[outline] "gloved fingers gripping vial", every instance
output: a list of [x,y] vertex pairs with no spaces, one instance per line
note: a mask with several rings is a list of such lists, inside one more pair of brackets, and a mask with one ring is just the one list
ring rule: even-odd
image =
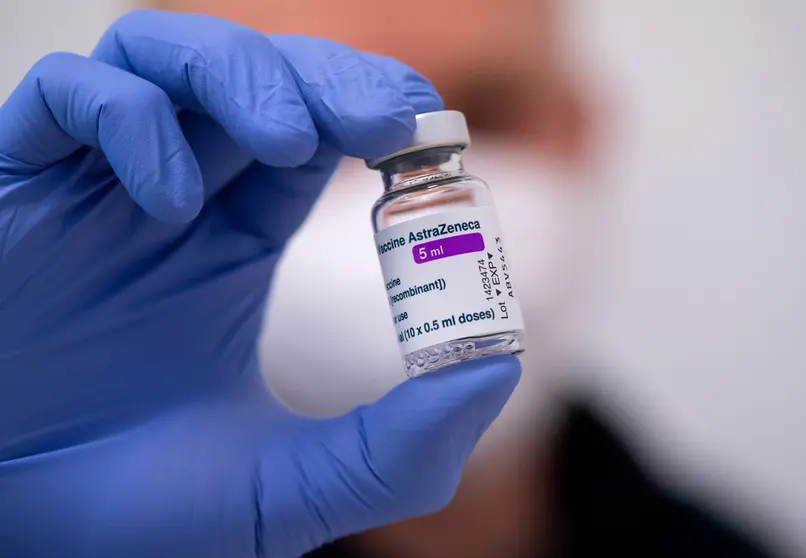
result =
[[394,324],[406,374],[411,377],[457,362],[495,354],[517,354],[525,349],[523,318],[513,285],[512,273],[490,189],[486,183],[465,171],[462,161],[462,152],[470,146],[470,137],[465,117],[461,112],[447,110],[418,114],[416,130],[411,146],[385,157],[367,161],[367,167],[381,172],[385,191],[371,209],[376,246]]

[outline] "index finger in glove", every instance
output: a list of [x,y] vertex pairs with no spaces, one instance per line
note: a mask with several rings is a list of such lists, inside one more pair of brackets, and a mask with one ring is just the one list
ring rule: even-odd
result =
[[0,110],[0,171],[10,175],[34,173],[70,155],[84,145],[102,150],[112,168],[135,201],[150,214],[165,221],[186,222],[197,215],[202,206],[203,194],[200,170],[178,123],[173,105],[165,92],[153,84],[111,66],[75,54],[57,53],[45,57],[33,67]]
[[443,109],[443,101],[428,80],[409,67],[393,59],[356,51],[344,45],[325,40],[296,36],[269,36],[272,43],[280,52],[293,73],[323,141],[317,154],[303,167],[292,169],[252,165],[221,196],[222,206],[235,224],[276,245],[282,245],[300,225],[331,176],[342,154],[365,159],[386,155],[408,144],[412,138],[406,123],[417,114]]
[[127,13],[110,26],[92,53],[92,57],[136,75],[162,88],[178,106],[210,115],[239,146],[260,162],[274,166],[297,166],[305,163],[315,153],[318,143],[317,132],[292,76],[279,54],[268,39],[254,30],[223,20],[206,16],[143,10]]
[[332,41],[301,36],[272,35],[268,37],[281,54],[294,78],[323,140],[332,145],[343,155],[364,159],[370,159],[387,155],[408,145],[415,130],[415,114],[442,109],[442,101],[429,82],[410,68],[392,59],[358,52],[348,46]]
[[251,29],[223,20],[202,16],[153,11],[137,11],[122,17],[108,30],[95,49],[93,57],[126,70],[161,87],[180,106],[209,114],[241,146],[260,162],[275,167],[296,167],[308,161],[317,150],[319,134],[323,134],[345,155],[369,158],[389,153],[405,146],[413,134],[415,110],[391,78],[348,48],[335,43],[302,37],[266,37]]

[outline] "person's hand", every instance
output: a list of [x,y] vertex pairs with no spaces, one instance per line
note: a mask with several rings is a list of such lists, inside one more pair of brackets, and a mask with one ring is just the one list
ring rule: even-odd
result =
[[[294,416],[268,394],[259,371],[256,347],[272,271],[288,238],[302,222],[342,155],[370,159],[404,147],[412,138],[415,113],[442,108],[440,99],[424,79],[399,63],[321,40],[263,35],[221,20],[156,12],[134,12],[115,23],[90,57],[57,53],[39,61],[0,110],[0,555],[11,557],[228,557],[298,555],[337,537],[440,509],[450,500],[468,454],[509,397],[521,373],[515,357],[488,358],[406,382],[375,403],[334,419],[316,420]],[[321,242],[348,253],[336,230]],[[322,288],[327,290],[327,269],[322,270]]]

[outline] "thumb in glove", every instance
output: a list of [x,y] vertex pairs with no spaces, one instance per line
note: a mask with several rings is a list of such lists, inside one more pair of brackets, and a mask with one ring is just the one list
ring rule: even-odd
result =
[[[262,517],[281,514],[283,522],[264,522],[259,537],[270,550],[269,556],[294,556],[340,537],[404,519],[436,512],[450,503],[459,482],[463,465],[479,439],[499,413],[517,385],[521,371],[518,359],[509,355],[467,362],[405,382],[370,406],[362,407],[335,419],[305,421],[311,432],[300,432],[290,453],[294,483],[274,469],[276,462],[272,453],[263,454],[259,461],[260,497],[258,504]],[[295,508],[275,509],[278,502],[295,502]],[[314,525],[313,529],[293,529],[300,525]],[[274,528],[289,527],[283,533]]]

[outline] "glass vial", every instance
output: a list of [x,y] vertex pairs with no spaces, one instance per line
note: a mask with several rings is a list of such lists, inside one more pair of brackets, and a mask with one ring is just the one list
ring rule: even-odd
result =
[[417,131],[411,146],[387,157],[368,161],[367,166],[381,172],[385,191],[373,206],[372,213],[375,241],[406,375],[412,377],[457,362],[494,354],[517,353],[524,351],[523,319],[513,286],[511,270],[489,187],[482,180],[467,173],[462,165],[462,153],[471,143],[464,114],[457,111],[439,111],[417,115]]

